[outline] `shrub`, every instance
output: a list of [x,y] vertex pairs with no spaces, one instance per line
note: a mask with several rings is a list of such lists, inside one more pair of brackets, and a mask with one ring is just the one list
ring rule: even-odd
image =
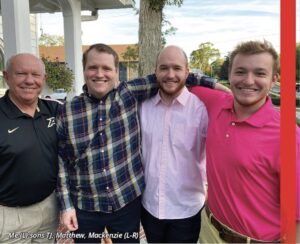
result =
[[60,63],[58,60],[54,61],[49,60],[49,58],[42,57],[42,61],[44,62],[47,75],[47,79],[46,82],[49,87],[53,90],[61,88],[65,89],[66,92],[69,92],[71,89],[73,84],[73,80],[74,78],[72,70],[68,68],[66,64],[64,63]]

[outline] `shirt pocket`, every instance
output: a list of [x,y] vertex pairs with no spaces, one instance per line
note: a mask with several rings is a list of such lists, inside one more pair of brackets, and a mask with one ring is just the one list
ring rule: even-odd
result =
[[199,133],[200,133],[199,129],[200,128],[195,125],[175,124],[171,130],[172,145],[176,148],[180,150],[182,148],[184,148],[188,150],[192,150],[195,146],[199,145],[200,136]]

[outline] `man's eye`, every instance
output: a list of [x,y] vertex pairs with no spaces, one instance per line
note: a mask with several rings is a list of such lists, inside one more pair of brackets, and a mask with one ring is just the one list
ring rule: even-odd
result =
[[244,71],[235,71],[235,74],[244,74]]
[[103,67],[103,70],[108,71],[112,71],[112,68],[108,67]]
[[18,76],[25,76],[27,74],[25,73],[20,72],[16,73]]

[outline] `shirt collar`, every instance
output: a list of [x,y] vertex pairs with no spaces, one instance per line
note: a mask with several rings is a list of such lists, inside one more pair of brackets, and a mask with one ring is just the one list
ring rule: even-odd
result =
[[115,88],[114,88],[110,91],[103,97],[99,99],[99,98],[94,97],[92,94],[88,93],[87,85],[85,83],[82,88],[83,89],[83,93],[89,100],[89,101],[93,102],[97,102],[97,103],[101,101],[105,102],[106,100],[109,96],[114,89],[115,91]]
[[[180,95],[175,98],[172,104],[174,104],[176,102],[182,105],[183,106],[185,106],[187,102],[190,95],[190,93],[186,87],[184,87]],[[163,102],[163,101],[161,97],[159,91],[154,98],[154,104],[156,105],[161,102]]]
[[267,122],[268,123],[273,116],[276,111],[273,104],[272,105],[272,101],[270,97],[267,97],[267,99],[265,103],[254,115],[250,116],[247,120],[248,123],[254,125],[252,126],[260,127],[264,126]]
[[[257,111],[244,121],[242,121],[256,127],[261,127],[268,123],[273,116],[276,111],[274,108],[274,106],[270,97],[267,97],[265,104]],[[234,111],[234,99],[232,95],[228,95],[229,98],[230,96],[230,99],[226,99],[222,105],[222,109],[224,109]]]
[[[3,106],[1,106],[1,108],[3,111],[9,118],[14,119],[20,117],[28,116],[19,109],[11,100],[8,95],[9,90],[7,90],[3,98]],[[43,103],[41,103],[40,99],[38,99],[37,112],[40,113],[46,113],[46,109]]]

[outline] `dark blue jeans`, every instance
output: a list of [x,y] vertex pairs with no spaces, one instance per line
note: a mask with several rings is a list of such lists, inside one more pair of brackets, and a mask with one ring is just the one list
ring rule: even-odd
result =
[[151,215],[146,209],[142,207],[142,211],[141,218],[142,223],[148,243],[196,243],[198,239],[200,231],[201,218],[200,214],[201,210],[195,215],[191,217],[183,219],[159,219]]
[[73,234],[83,234],[85,238],[79,237],[74,239],[75,243],[101,243],[101,237],[107,237],[103,232],[105,227],[107,228],[109,236],[107,236],[112,239],[113,243],[139,243],[140,218],[141,204],[141,197],[139,197],[121,209],[117,211],[112,213],[94,212],[84,211],[76,208],[76,212],[79,228]]

